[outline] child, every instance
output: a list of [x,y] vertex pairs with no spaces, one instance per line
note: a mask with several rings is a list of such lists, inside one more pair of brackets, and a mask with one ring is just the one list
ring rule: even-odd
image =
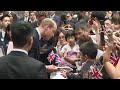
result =
[[86,42],[80,46],[81,56],[81,62],[85,64],[83,65],[82,63],[82,68],[81,69],[78,73],[68,72],[65,70],[63,70],[62,74],[63,72],[63,76],[65,76],[69,79],[82,79],[89,78],[89,74],[90,66],[91,66],[95,63],[96,59],[97,51],[97,46],[92,42]]

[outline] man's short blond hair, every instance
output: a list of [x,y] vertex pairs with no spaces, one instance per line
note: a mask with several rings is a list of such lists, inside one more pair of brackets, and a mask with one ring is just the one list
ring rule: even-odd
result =
[[40,27],[44,27],[48,25],[49,25],[50,28],[54,28],[55,24],[56,24],[55,21],[49,18],[46,18],[42,20],[40,25],[42,26]]

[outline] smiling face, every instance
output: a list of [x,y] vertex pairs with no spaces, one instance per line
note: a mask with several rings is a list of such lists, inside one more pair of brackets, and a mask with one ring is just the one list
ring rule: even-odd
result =
[[66,43],[65,35],[61,32],[58,37],[58,41],[59,41],[61,45],[65,45],[63,44]]

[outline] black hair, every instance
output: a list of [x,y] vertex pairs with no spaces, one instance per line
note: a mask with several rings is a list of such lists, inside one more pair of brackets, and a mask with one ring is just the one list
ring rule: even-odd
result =
[[39,17],[43,16],[47,17],[48,16],[48,12],[46,11],[38,11],[37,14],[38,17],[41,16]]
[[79,11],[77,12],[78,18],[78,20],[82,19],[85,15],[85,11]]
[[86,31],[88,27],[86,22],[85,19],[80,19],[82,20],[78,20],[80,21],[76,23],[75,26],[75,30],[80,30],[78,29],[85,31]]
[[9,33],[7,32],[10,32],[10,23],[6,28],[6,30],[4,40],[8,42],[11,41],[11,38]]
[[57,29],[57,31],[56,31],[54,36],[56,37],[56,42],[58,42],[58,40],[59,34],[62,32],[66,37],[66,35],[68,31],[61,29]]
[[17,14],[13,12],[9,13],[11,14],[11,17],[13,17],[13,22],[17,22],[18,20]]
[[67,34],[65,36],[66,41],[68,37],[74,36],[75,38],[75,34],[73,30],[71,30],[67,31]]
[[9,17],[9,18],[11,17],[7,14],[5,14],[1,17],[0,18],[0,19],[2,22],[5,17]]
[[30,24],[26,23],[28,22],[21,21],[20,22],[14,23],[13,22],[10,26],[11,34],[11,38],[15,47],[21,48],[22,47],[25,45],[26,45],[28,38],[32,36],[33,32],[32,28],[31,28]]
[[46,11],[38,11],[36,17],[38,21],[37,20],[38,24],[39,26],[41,22],[41,21],[46,18],[48,17],[48,12]]
[[93,11],[91,15],[91,18],[97,18],[101,25],[105,24],[104,23],[105,18],[106,14],[106,12],[104,11]]
[[80,47],[80,51],[81,51],[83,55],[87,55],[88,56],[92,59],[95,59],[97,54],[97,46],[92,42],[87,42],[83,43]]
[[62,14],[60,20],[60,25],[59,23],[60,28],[62,24],[63,25],[67,23],[67,19],[65,14]]
[[99,20],[105,20],[106,12],[104,11],[93,11],[91,14],[91,18],[95,18],[95,17]]
[[6,31],[10,31],[10,24],[6,27]]
[[84,43],[90,41],[88,42],[93,42],[92,38],[91,38],[87,32],[84,32],[83,34],[82,32],[79,38],[79,42],[78,40],[79,47]]

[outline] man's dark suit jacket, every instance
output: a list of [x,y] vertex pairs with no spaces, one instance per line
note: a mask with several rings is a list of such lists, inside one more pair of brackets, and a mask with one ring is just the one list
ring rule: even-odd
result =
[[[33,36],[33,41],[32,48],[31,49],[28,53],[29,56],[38,60],[42,62],[46,65],[49,65],[50,64],[47,59],[48,53],[54,48],[56,43],[55,42],[54,37],[53,37],[44,43],[42,39],[39,40],[39,36],[37,30],[35,29],[33,34],[34,38]],[[44,53],[46,54],[40,54],[41,50],[41,49],[44,44],[47,44],[47,46],[48,47],[44,48],[48,50]],[[43,44],[43,45],[42,46],[42,44]]]
[[9,52],[11,53],[5,56],[1,57],[0,58],[0,79],[48,79],[48,78],[45,66],[42,62],[36,60],[28,56],[26,53],[18,51],[11,51],[13,52]]
[[29,22],[32,29],[36,28],[37,26],[38,28],[38,21],[34,21],[36,22]]
[[[33,43],[31,48],[28,53],[29,56],[40,61],[40,48],[39,37],[38,33],[36,29],[34,29],[33,36]],[[42,60],[41,62],[43,62]]]
[[[40,55],[41,43],[39,39],[39,36],[38,33],[36,29],[34,29],[34,33],[33,33],[33,43],[32,46],[29,52],[28,52],[28,55],[33,58],[44,63],[45,65],[49,65],[50,63],[48,62],[47,57],[48,54],[43,54],[43,55]],[[50,41],[48,43],[50,47],[50,48],[53,47],[53,45],[50,45],[51,43]],[[48,73],[48,78],[50,78],[50,74]],[[52,39],[51,39],[52,40]],[[53,41],[52,41],[53,42]]]

